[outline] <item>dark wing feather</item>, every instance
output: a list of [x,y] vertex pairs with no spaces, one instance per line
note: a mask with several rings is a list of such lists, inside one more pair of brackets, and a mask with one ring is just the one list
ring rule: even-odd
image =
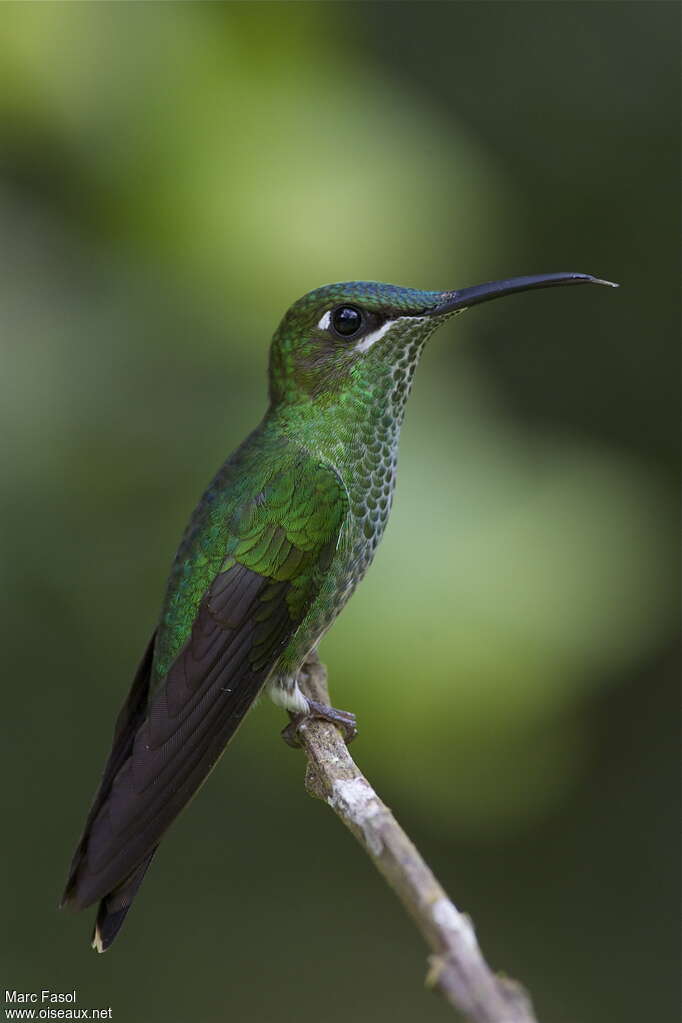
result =
[[[220,575],[203,600],[189,640],[172,665],[165,682],[136,731],[122,764],[114,772],[108,763],[106,773],[111,779],[90,821],[67,900],[83,907],[107,894],[130,875],[155,846],[158,840],[210,771],[255,698],[271,666],[253,670],[249,655],[260,624],[254,617],[260,595],[271,584],[239,563],[222,575],[233,577],[225,581]],[[275,659],[291,632],[292,622],[275,604],[273,608],[277,636],[270,636]],[[213,590],[218,589],[218,607],[228,614],[241,607],[240,618],[232,617],[234,627],[227,627],[214,615]],[[221,591],[230,591],[233,599],[227,604]],[[117,764],[121,758],[120,750],[115,751]]]
[[[336,546],[347,506],[345,491],[333,471],[316,465],[299,484],[298,502],[288,527],[286,510],[271,514],[259,494],[255,528],[250,518],[250,530],[261,535],[252,546],[250,536],[235,552],[235,561],[216,577],[201,602],[190,635],[140,719],[140,694],[128,701],[136,710],[127,717],[126,742],[116,741],[74,862],[65,900],[83,908],[99,898],[109,900],[117,920],[109,920],[115,935],[161,836],[197,790],[225,748],[316,595],[323,576],[317,566],[328,565]],[[309,521],[315,523],[315,533],[307,535],[299,499],[308,495],[310,502]],[[329,511],[320,529],[320,507]],[[297,562],[296,550],[304,555]],[[130,736],[132,721],[137,726]]]
[[93,822],[109,794],[113,778],[129,756],[136,733],[145,718],[147,710],[147,702],[156,635],[156,629],[151,637],[137,670],[129,693],[116,721],[112,742],[112,748],[106,763],[100,783],[90,808],[82,835],[73,856],[62,902],[62,906],[69,903],[76,872],[81,862],[88,835]]
[[156,851],[156,846],[149,855],[138,865],[130,876],[102,899],[99,904],[93,936],[92,945],[98,952],[103,952],[111,945],[122,925]]

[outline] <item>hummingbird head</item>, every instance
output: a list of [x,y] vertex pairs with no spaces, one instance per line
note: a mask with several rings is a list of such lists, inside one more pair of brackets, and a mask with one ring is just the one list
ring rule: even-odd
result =
[[321,401],[352,390],[356,386],[370,388],[373,378],[401,366],[404,370],[416,363],[424,343],[435,329],[449,317],[473,305],[519,291],[568,284],[590,283],[617,287],[610,282],[580,273],[555,273],[509,279],[452,291],[423,291],[374,282],[349,282],[326,285],[308,293],[292,305],[285,315],[273,339],[270,358],[270,391],[272,404]]

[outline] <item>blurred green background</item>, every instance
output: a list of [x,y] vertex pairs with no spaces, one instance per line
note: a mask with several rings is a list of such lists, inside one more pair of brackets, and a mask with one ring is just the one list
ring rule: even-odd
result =
[[472,310],[439,333],[422,360],[404,429],[396,506],[373,570],[323,645],[336,704],[356,710],[362,729],[353,751],[461,907],[472,914],[489,961],[528,984],[542,1023],[638,1023],[676,1018],[678,905],[676,578],[678,423],[676,358],[679,276],[679,7],[673,3],[362,3],[358,4],[3,4],[0,13],[0,214],[2,241],[5,659],[2,988],[78,990],[80,1007],[110,1006],[117,1021],[434,1021],[452,1018],[445,1005],[422,989],[426,955],[411,925],[339,822],[302,792],[303,758],[279,741],[282,713],[263,701],[208,784],[166,839],[118,944],[102,958],[88,951],[89,918],[55,912],[61,886],[132,670],[153,627],[172,554],[191,508],[213,471],[263,414],[268,339],[289,302],[326,281],[361,278],[445,289],[516,274],[569,268],[619,280],[621,290],[577,289],[520,296]]

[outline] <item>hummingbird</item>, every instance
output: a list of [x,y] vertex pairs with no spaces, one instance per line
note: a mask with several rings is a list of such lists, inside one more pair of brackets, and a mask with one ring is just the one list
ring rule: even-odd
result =
[[72,861],[62,903],[80,909],[99,902],[92,945],[103,953],[115,939],[164,833],[207,778],[262,689],[291,715],[288,739],[308,714],[332,720],[350,740],[355,731],[354,715],[309,701],[299,688],[297,675],[368,569],[386,527],[393,499],[400,432],[413,377],[427,339],[451,316],[477,304],[530,289],[579,284],[618,286],[587,274],[562,272],[513,278],[456,290],[426,291],[373,282],[347,282],[318,287],[290,306],[273,337],[269,362],[269,406],[261,422],[219,469],[191,516],[173,564],[158,624],[149,642],[115,726],[111,751]]

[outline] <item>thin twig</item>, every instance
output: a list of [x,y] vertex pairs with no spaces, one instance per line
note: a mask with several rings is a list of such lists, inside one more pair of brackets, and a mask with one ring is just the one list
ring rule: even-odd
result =
[[[409,838],[355,764],[339,731],[329,722],[309,718],[299,726],[298,736],[308,759],[305,783],[309,793],[325,801],[355,836],[410,914],[431,950],[426,986],[438,989],[449,1003],[472,1023],[537,1023],[528,995],[516,981],[492,973],[480,951],[471,920],[455,907]],[[329,704],[326,670],[315,654],[304,665],[298,682],[305,695],[324,704]]]

